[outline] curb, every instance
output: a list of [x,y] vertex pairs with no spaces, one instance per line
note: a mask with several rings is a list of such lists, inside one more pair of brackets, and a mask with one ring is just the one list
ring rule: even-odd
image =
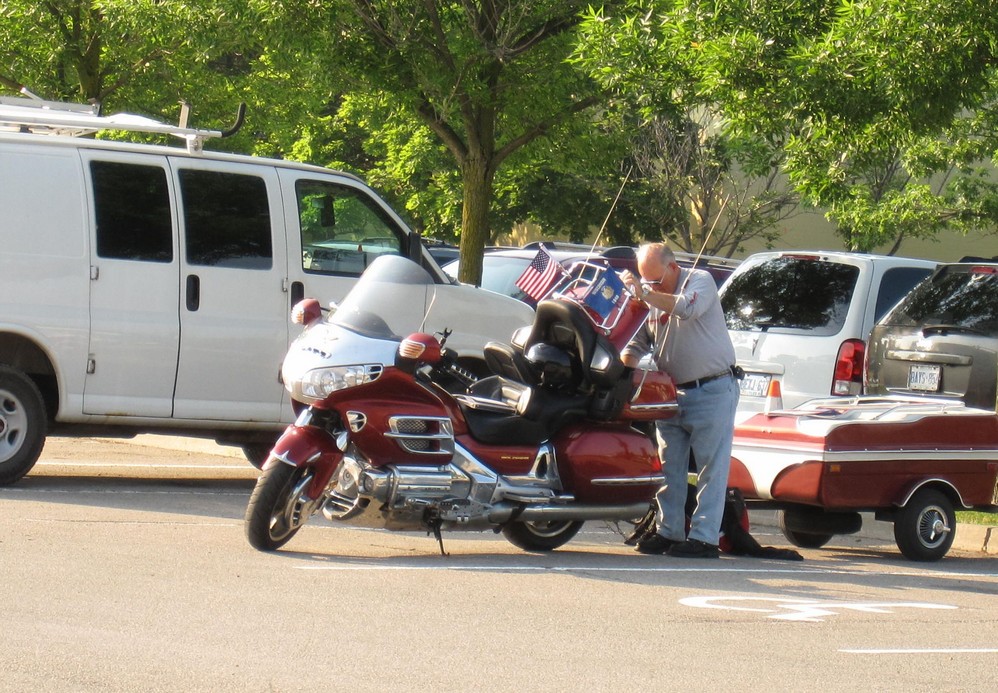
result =
[[226,445],[219,445],[210,439],[193,437],[175,436],[160,434],[139,434],[129,439],[113,439],[113,440],[141,446],[154,447],[185,452],[237,458],[249,464],[239,447]]
[[956,538],[953,545],[962,549],[981,552],[987,554],[998,555],[998,527],[994,526],[967,524],[958,524]]

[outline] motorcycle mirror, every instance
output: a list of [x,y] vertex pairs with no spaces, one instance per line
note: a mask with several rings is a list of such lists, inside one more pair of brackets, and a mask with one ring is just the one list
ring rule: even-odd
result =
[[318,300],[311,298],[307,298],[300,301],[293,306],[291,313],[291,320],[292,324],[308,325],[320,319],[322,310]]
[[441,347],[439,341],[432,335],[424,333],[414,333],[403,339],[398,348],[398,354],[401,358],[420,361],[432,365],[439,362],[441,357]]

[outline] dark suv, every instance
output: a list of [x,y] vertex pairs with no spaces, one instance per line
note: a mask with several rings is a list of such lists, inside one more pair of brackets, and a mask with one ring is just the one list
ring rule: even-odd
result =
[[992,260],[984,262],[966,262],[942,265],[928,278],[918,285],[872,329],[865,369],[865,393],[933,397],[961,400],[969,406],[995,410],[998,378],[998,262]]

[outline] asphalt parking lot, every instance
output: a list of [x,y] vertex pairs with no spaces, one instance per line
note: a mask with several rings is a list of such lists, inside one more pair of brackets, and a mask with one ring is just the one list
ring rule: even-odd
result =
[[[936,564],[918,564],[902,559],[892,542],[854,535],[818,550],[802,550],[804,562],[727,556],[708,561],[641,555],[623,546],[619,529],[594,521],[566,546],[549,553],[523,552],[491,532],[446,532],[444,556],[426,533],[365,530],[313,520],[280,552],[259,552],[247,545],[242,519],[256,473],[236,451],[192,441],[142,440],[51,439],[36,470],[16,485],[0,489],[0,669],[0,691],[303,691],[317,688],[359,691],[545,691],[696,690],[737,687],[768,691],[853,690],[960,691],[992,689],[998,653],[998,561],[982,552],[956,549]],[[765,545],[787,545],[779,532],[757,520],[753,534]]]

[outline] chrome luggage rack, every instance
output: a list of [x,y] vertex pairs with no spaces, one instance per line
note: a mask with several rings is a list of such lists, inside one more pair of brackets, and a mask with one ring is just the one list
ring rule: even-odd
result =
[[555,286],[550,294],[550,298],[560,298],[576,303],[595,326],[606,334],[615,328],[621,319],[626,301],[626,290],[620,295],[612,309],[605,317],[600,315],[588,305],[586,301],[600,285],[599,279],[607,272],[614,272],[613,268],[586,261],[581,261],[572,266],[571,271],[572,276],[567,282]]

